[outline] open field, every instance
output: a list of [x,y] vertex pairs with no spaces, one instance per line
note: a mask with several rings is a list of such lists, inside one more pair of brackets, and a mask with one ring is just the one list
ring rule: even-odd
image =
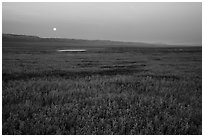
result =
[[[73,44],[68,44],[61,42],[3,42],[2,53],[3,62],[2,63],[2,128],[3,134],[202,134],[202,47],[181,47],[161,48],[136,47],[123,45],[119,46],[110,46],[112,45],[101,46]],[[57,50],[70,49],[86,49],[86,52],[57,52]]]

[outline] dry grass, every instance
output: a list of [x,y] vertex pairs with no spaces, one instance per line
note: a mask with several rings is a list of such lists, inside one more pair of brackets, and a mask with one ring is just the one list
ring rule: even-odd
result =
[[[45,53],[46,47],[40,48],[39,44],[26,47],[25,44],[20,49],[18,44],[3,43],[3,79],[2,104],[3,108],[2,119],[2,128],[3,134],[104,134],[184,134],[202,134],[202,92],[201,75],[202,71],[201,60],[201,48],[185,48],[181,51],[168,48],[106,48],[102,50],[94,47],[89,53],[71,53],[73,54],[56,53],[51,51]],[[58,47],[52,47],[54,51]]]

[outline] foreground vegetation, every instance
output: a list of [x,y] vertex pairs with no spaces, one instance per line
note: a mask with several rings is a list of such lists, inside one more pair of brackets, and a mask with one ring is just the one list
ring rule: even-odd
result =
[[47,50],[49,46],[47,43],[8,43],[3,43],[3,71],[2,90],[2,128],[3,134],[202,134],[202,63],[201,56],[202,51],[200,47],[188,48],[181,47],[177,48],[153,48],[115,47],[111,48],[107,47],[88,48],[88,52],[82,53],[56,53],[57,46],[52,46]]

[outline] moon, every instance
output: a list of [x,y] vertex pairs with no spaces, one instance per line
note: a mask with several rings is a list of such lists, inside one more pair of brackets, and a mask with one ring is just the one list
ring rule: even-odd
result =
[[54,28],[53,27],[53,31],[56,31],[58,29]]

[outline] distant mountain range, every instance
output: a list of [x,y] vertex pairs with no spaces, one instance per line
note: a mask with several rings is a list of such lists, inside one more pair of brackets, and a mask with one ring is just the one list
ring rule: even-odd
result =
[[32,40],[37,41],[41,39],[40,37],[36,36],[23,35],[11,34],[2,34],[2,41],[22,41],[27,40],[25,41],[30,40],[28,41]]
[[[106,45],[119,46],[117,45],[124,46],[128,46],[145,47],[163,47],[174,46],[176,45],[159,44],[146,43],[140,42],[124,42],[120,41],[102,40],[89,40],[77,39],[59,38],[43,38],[36,36],[25,35],[11,34],[2,34],[2,42],[61,42],[65,43],[80,44],[93,46],[102,45]],[[182,46],[181,44],[180,46]]]

